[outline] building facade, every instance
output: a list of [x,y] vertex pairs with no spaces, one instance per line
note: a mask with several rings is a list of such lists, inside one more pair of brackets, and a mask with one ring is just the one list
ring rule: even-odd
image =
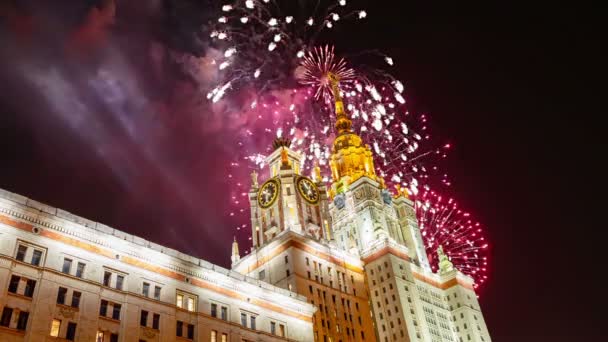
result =
[[335,82],[333,86],[336,102],[336,136],[329,161],[333,180],[330,190],[322,183],[318,167],[314,169],[310,178],[300,172],[300,156],[290,148],[290,141],[278,138],[273,145],[274,151],[266,160],[270,177],[260,184],[257,174],[253,174],[250,196],[253,251],[243,259],[233,253],[232,270],[299,293],[317,308],[313,318],[314,340],[325,342],[364,341],[419,341],[440,342],[491,341],[473,286],[473,279],[456,270],[441,249],[437,251],[441,261],[438,273],[432,272],[414,211],[414,204],[403,188],[392,194],[386,189],[383,179],[376,174],[371,150],[351,128],[352,123],[346,114]]
[[54,208],[0,189],[0,341],[94,341],[98,342],[139,341],[211,341],[215,342],[258,341],[313,341],[312,315],[315,309],[304,297],[289,291],[220,267],[196,258]]

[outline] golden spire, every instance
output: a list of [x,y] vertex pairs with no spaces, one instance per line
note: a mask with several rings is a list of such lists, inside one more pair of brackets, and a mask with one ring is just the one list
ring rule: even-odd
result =
[[331,196],[341,193],[346,190],[349,184],[364,176],[376,181],[384,188],[384,183],[382,179],[375,174],[372,152],[369,146],[365,145],[360,137],[352,131],[352,122],[345,111],[342,97],[340,93],[339,84],[339,78],[336,74],[328,73],[327,78],[330,83],[335,103],[337,136],[334,142],[332,154],[330,160],[330,166],[334,182],[332,185]]

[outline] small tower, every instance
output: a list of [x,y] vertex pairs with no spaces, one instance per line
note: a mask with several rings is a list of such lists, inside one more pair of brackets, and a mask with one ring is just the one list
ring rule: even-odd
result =
[[440,245],[437,250],[437,254],[439,258],[439,274],[442,275],[450,272],[454,270],[455,270],[453,263],[449,260],[448,256],[444,253],[443,249],[444,248]]
[[236,240],[236,237],[234,237],[234,240],[232,244],[232,250],[231,259],[232,265],[236,264],[240,259],[238,243]]

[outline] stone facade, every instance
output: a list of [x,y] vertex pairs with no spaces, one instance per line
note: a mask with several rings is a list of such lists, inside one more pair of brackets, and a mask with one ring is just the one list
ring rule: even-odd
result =
[[[317,195],[312,191],[294,186],[294,180],[305,178],[299,171],[300,156],[289,148],[289,143],[282,140],[265,162],[270,168],[270,178],[261,184],[254,176],[250,193],[253,251],[243,258],[234,254],[232,269],[241,273],[296,292],[306,297],[309,303],[317,307],[313,319],[314,341],[331,342],[356,341],[372,341],[487,342],[491,341],[473,286],[473,279],[455,269],[444,254],[440,272],[435,273],[431,270],[414,209],[414,204],[403,190],[395,196],[387,191],[381,178],[374,174],[370,151],[353,132],[346,132],[336,138],[332,168],[334,181],[329,195],[324,185],[313,173]],[[267,182],[272,182],[278,191],[267,201],[260,197]],[[318,229],[306,229],[309,225]],[[311,196],[319,201],[311,201]]]
[[0,341],[215,341],[219,342],[254,341],[313,341],[312,317],[315,307],[305,302],[306,298],[289,291],[217,266],[196,258],[9,192],[0,190],[0,327]]

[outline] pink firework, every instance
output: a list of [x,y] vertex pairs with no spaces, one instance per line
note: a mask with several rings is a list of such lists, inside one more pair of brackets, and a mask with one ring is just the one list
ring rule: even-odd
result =
[[355,77],[355,73],[353,69],[347,67],[346,61],[342,58],[336,58],[333,46],[326,45],[323,47],[315,47],[308,51],[300,65],[304,68],[304,72],[299,81],[304,85],[310,86],[316,89],[315,96],[316,100],[322,98],[327,102],[331,101],[332,95],[332,88],[330,79],[330,75],[336,78],[342,84],[346,84],[354,81]]
[[437,249],[442,246],[446,255],[458,270],[472,277],[475,281],[475,288],[483,284],[487,279],[488,253],[488,244],[484,236],[481,225],[473,219],[469,213],[459,209],[457,204],[452,198],[446,199],[434,192],[428,190],[421,193],[416,199],[415,207],[420,229],[425,243],[426,251],[433,271],[438,271],[438,261]]

